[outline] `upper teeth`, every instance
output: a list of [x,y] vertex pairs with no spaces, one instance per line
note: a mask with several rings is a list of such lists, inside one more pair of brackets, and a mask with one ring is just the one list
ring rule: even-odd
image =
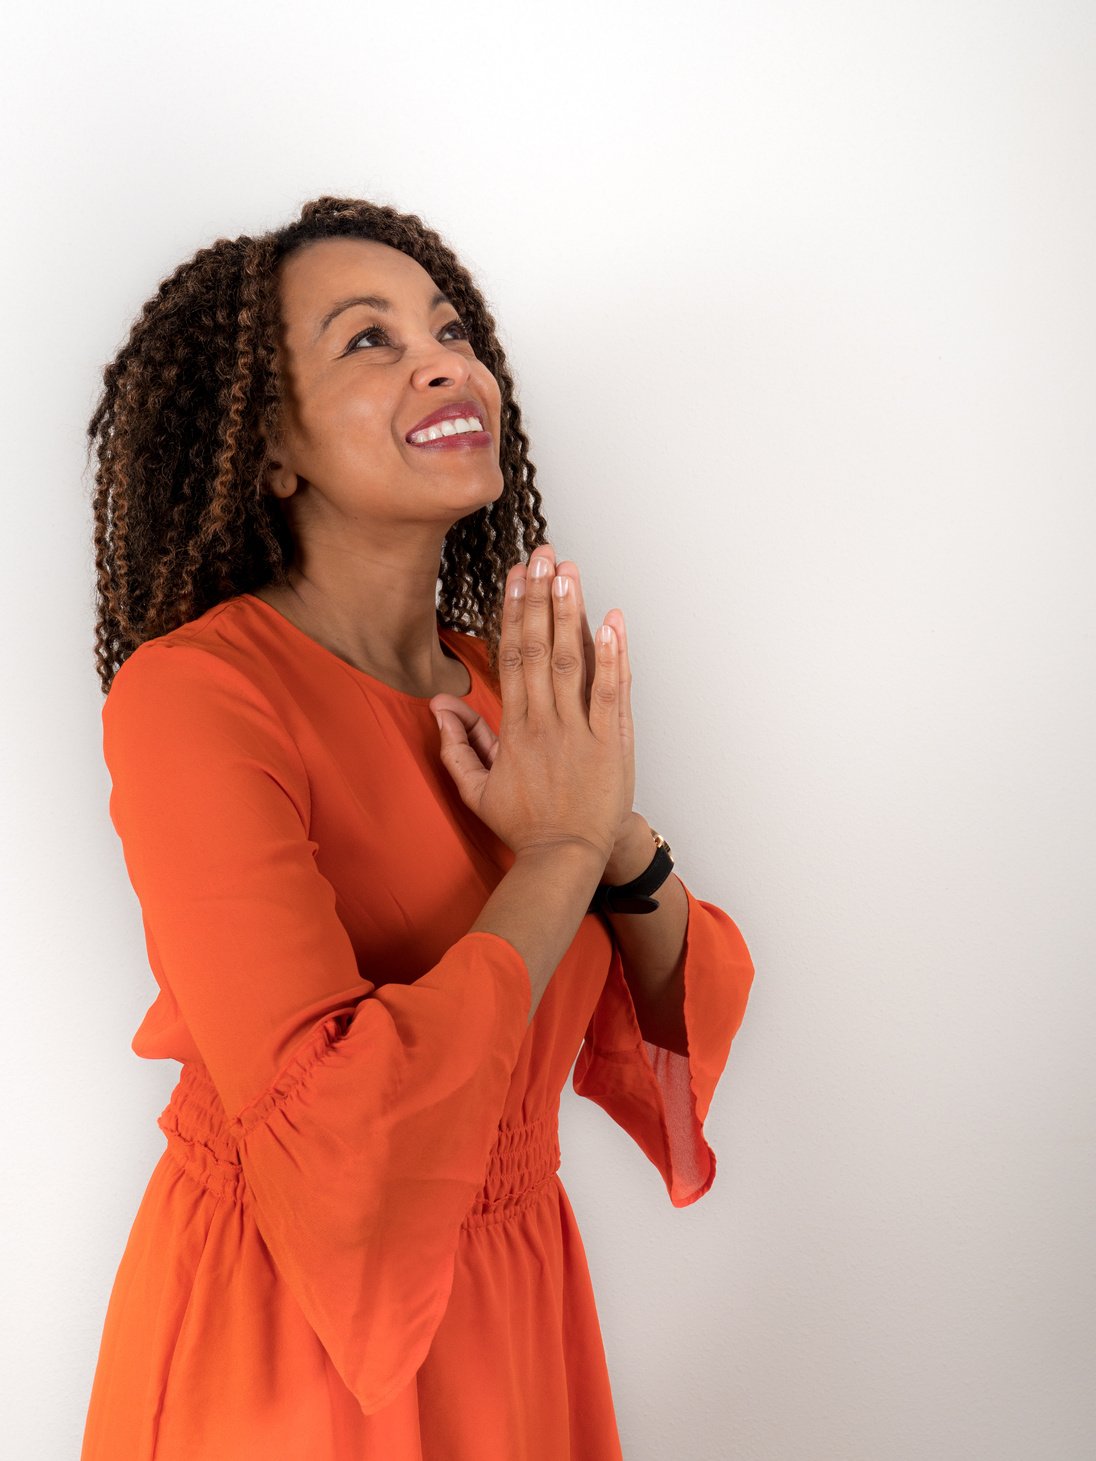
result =
[[444,420],[423,430],[413,433],[409,438],[412,443],[418,443],[456,434],[472,431],[482,431],[483,427],[479,418],[475,416],[464,418],[452,418]]

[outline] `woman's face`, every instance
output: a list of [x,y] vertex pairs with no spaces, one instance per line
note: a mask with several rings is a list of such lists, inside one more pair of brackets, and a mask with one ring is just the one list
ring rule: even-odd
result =
[[[283,440],[272,446],[272,481],[301,527],[311,522],[346,529],[359,522],[375,531],[382,522],[430,521],[445,530],[460,518],[495,500],[505,487],[499,462],[501,399],[495,376],[475,355],[454,306],[435,297],[441,292],[429,274],[409,256],[380,242],[335,237],[303,245],[283,260],[279,273],[282,328],[280,348],[285,388]],[[408,442],[408,433],[439,406],[462,401],[472,402],[490,439],[488,443],[433,451]],[[365,295],[389,301],[389,307],[350,302]]]

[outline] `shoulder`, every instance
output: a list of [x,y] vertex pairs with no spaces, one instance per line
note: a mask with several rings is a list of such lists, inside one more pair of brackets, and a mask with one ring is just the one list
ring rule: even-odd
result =
[[172,746],[180,754],[234,754],[260,759],[303,785],[307,780],[300,752],[272,698],[270,676],[262,657],[254,654],[244,634],[236,632],[230,601],[225,601],[168,633],[150,638],[133,650],[116,672],[102,708],[104,748],[109,763],[112,751],[143,746],[146,756],[154,745]]
[[238,599],[228,599],[213,606],[199,616],[162,635],[151,637],[131,652],[115,673],[104,706],[104,714],[112,704],[142,696],[185,694],[231,690],[244,699],[264,699],[261,665],[249,648],[237,609]]

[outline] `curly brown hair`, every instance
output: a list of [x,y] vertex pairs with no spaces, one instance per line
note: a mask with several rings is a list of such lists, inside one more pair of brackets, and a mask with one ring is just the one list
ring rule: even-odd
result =
[[94,655],[104,695],[117,670],[138,645],[201,615],[216,603],[270,583],[285,584],[295,545],[278,503],[264,489],[267,438],[277,437],[282,398],[276,343],[280,325],[277,268],[286,255],[306,241],[346,236],[381,242],[408,254],[432,277],[460,315],[477,357],[490,369],[501,389],[501,433],[499,462],[505,486],[497,500],[460,519],[448,530],[441,554],[437,608],[440,623],[480,635],[487,643],[490,672],[496,675],[504,584],[509,568],[547,540],[547,525],[507,361],[495,331],[495,321],[472,277],[445,242],[417,216],[359,199],[323,196],[305,204],[295,221],[256,237],[221,238],[179,266],[144,305],[123,347],[103,371],[104,387],[86,431],[98,461],[93,499],[97,613]]

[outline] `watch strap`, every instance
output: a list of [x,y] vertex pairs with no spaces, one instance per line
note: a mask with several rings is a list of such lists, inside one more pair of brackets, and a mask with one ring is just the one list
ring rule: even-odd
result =
[[646,914],[660,907],[659,901],[651,896],[667,879],[674,865],[669,844],[652,828],[655,850],[650,864],[638,877],[623,885],[599,884],[589,907],[589,912]]

